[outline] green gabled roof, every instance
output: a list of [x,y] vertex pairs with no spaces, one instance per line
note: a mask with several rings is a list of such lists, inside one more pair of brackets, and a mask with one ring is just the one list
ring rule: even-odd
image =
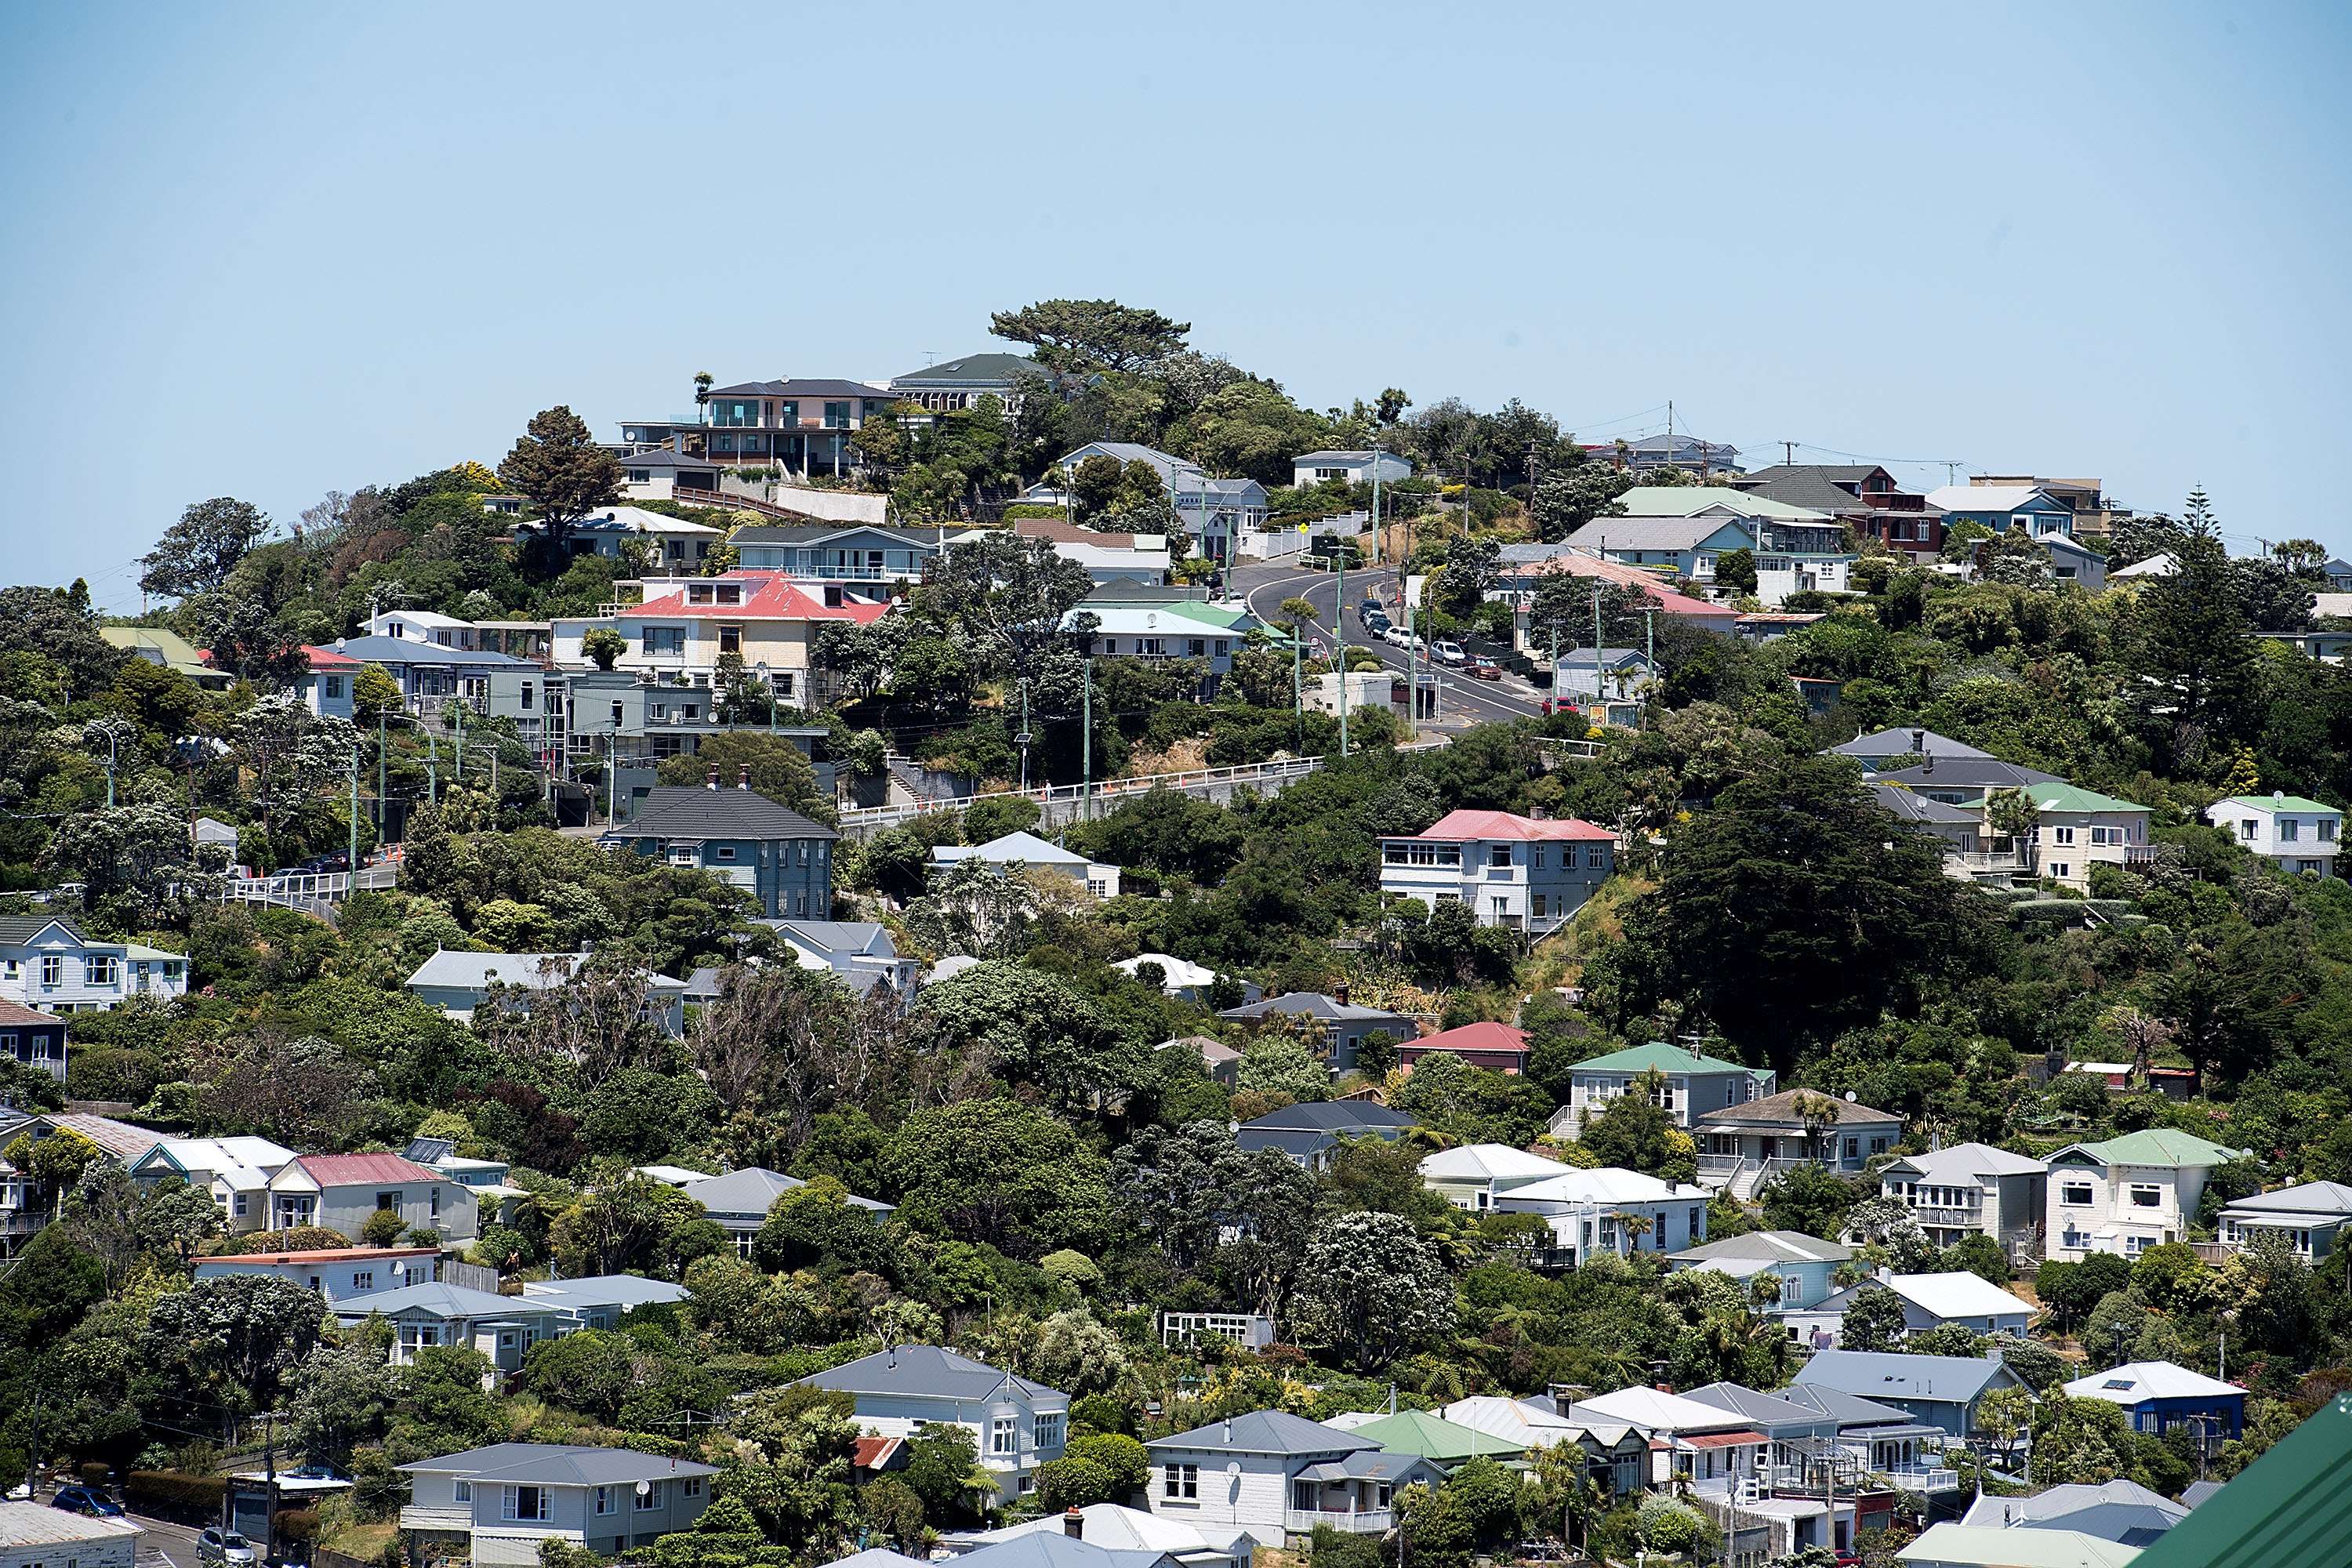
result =
[[1517,1458],[1525,1453],[1524,1447],[1496,1436],[1455,1424],[1426,1412],[1404,1411],[1350,1429],[1353,1436],[1372,1441],[1390,1453],[1412,1455],[1447,1465],[1482,1455],[1500,1460]]
[[2147,812],[2148,808],[2139,804],[2104,795],[2069,784],[2061,782],[2024,785],[2024,792],[2041,811],[2074,812]]
[[2278,812],[2336,814],[2339,809],[2307,798],[2287,795],[2274,796],[2229,796],[2221,804],[2235,805],[2242,808],[2265,812]]
[[1654,1070],[1668,1073],[1743,1073],[1755,1071],[1739,1064],[1697,1054],[1669,1044],[1653,1042],[1576,1063],[1571,1070],[1618,1071],[1638,1073]]
[[2191,1134],[2169,1129],[2147,1129],[2100,1142],[2080,1145],[2107,1163],[2163,1167],[2218,1165],[2237,1158],[2239,1152]]
[[2133,1568],[2337,1568],[2352,1560],[2352,1490],[2342,1484],[2345,1471],[2352,1463],[2352,1396],[2339,1395],[2301,1424],[2296,1429],[2140,1553]]

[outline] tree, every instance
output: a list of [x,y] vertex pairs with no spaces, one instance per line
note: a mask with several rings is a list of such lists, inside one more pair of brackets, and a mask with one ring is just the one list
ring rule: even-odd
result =
[[33,1184],[53,1189],[61,1212],[63,1194],[100,1155],[100,1148],[87,1137],[70,1128],[58,1128],[37,1141],[28,1132],[20,1135],[7,1146],[3,1158]]
[[1832,1238],[1843,1233],[1848,1215],[1864,1195],[1856,1184],[1810,1161],[1789,1168],[1764,1184],[1755,1195],[1762,1207],[1766,1228],[1793,1230],[1814,1236]]
[[618,659],[629,651],[628,642],[619,632],[610,627],[593,627],[583,637],[582,650],[583,655],[593,661],[600,670],[609,671],[614,668]]
[[995,1491],[994,1481],[979,1468],[977,1442],[970,1429],[955,1425],[933,1422],[907,1439],[908,1463],[902,1477],[921,1500],[928,1518],[942,1520],[971,1518],[979,1489],[975,1486],[976,1472],[992,1501]]
[[1528,507],[1544,541],[1554,542],[1563,540],[1595,519],[1625,515],[1622,496],[1633,486],[1633,476],[1608,464],[1582,462],[1546,474],[1535,486]]
[[318,1295],[291,1281],[272,1276],[241,1275],[200,1281],[185,1292],[158,1297],[152,1307],[142,1352],[173,1385],[194,1395],[220,1387],[224,1376],[239,1396],[251,1398],[255,1408],[268,1408],[285,1375],[304,1360],[320,1341],[324,1312]]
[[2053,1259],[2041,1264],[2035,1276],[2036,1294],[2044,1305],[2053,1310],[2062,1324],[2079,1324],[2106,1296],[2126,1289],[2130,1282],[2130,1265],[2124,1258],[2110,1253],[2091,1253],[2075,1264]]
[[587,425],[566,406],[559,405],[536,414],[499,468],[499,478],[531,504],[546,529],[545,538],[559,569],[568,556],[567,541],[571,528],[596,508],[620,500],[621,469],[612,454],[595,442]]
[[1673,1117],[1655,1101],[1664,1086],[1663,1075],[1653,1072],[1637,1077],[1625,1092],[1607,1103],[1596,1115],[1588,1111],[1577,1132],[1577,1144],[1598,1165],[1631,1169],[1668,1181],[1688,1182],[1696,1180],[1696,1147],[1690,1135],[1675,1125]]
[[1293,1103],[1327,1099],[1329,1092],[1330,1068],[1307,1040],[1297,1033],[1268,1028],[1245,1045],[1237,1069],[1236,1084],[1243,1090],[1282,1098]]
[[1096,370],[1129,374],[1145,370],[1183,347],[1191,323],[1176,322],[1154,310],[1122,306],[1113,300],[1084,300],[1056,299],[992,315],[990,331],[994,337],[1035,345],[1037,362],[1052,370],[1076,376]]
[[2257,648],[2244,606],[2242,578],[2228,555],[2208,500],[2200,489],[2189,497],[2171,575],[2152,580],[2137,592],[2126,650],[2127,666],[2136,679],[2143,725],[2177,765],[2211,769],[2215,756],[2247,731],[2249,708],[2259,687],[2254,679]]
[[250,503],[230,498],[217,498],[188,505],[179,521],[165,531],[153,552],[142,559],[141,592],[161,596],[192,598],[218,591],[234,569],[273,527],[270,518]]
[[870,1211],[854,1205],[845,1185],[831,1176],[821,1175],[776,1199],[754,1240],[753,1257],[763,1268],[787,1273],[811,1268],[830,1268],[888,1274],[896,1247]]
[[310,1461],[348,1472],[356,1446],[377,1439],[387,1426],[400,1394],[400,1373],[373,1345],[363,1343],[315,1347],[296,1369],[291,1379],[290,1438],[295,1447]]
[[828,826],[837,820],[835,802],[818,793],[814,770],[806,753],[788,738],[739,729],[707,736],[697,752],[665,759],[656,770],[658,784],[691,786],[704,784],[715,768],[720,788],[736,788],[749,768],[748,782],[752,791]]
[[373,725],[380,716],[399,714],[404,709],[404,697],[396,679],[380,664],[370,663],[363,665],[353,680],[352,696],[355,722]]
[[1092,634],[1094,616],[1072,614],[1094,589],[1086,567],[1057,553],[1049,540],[1024,540],[1007,531],[995,531],[951,547],[936,563],[932,576],[915,594],[918,610],[959,632],[997,669],[1030,686],[1031,700],[1045,712],[1076,711],[1079,694],[1078,647]]
[[1334,1216],[1318,1226],[1303,1259],[1289,1318],[1300,1345],[1332,1352],[1343,1364],[1367,1372],[1386,1369],[1411,1350],[1442,1340],[1452,1331],[1455,1307],[1452,1283],[1435,1255],[1409,1221],[1393,1214],[1360,1213]]
[[183,1183],[158,1192],[139,1210],[137,1219],[139,1238],[143,1245],[174,1253],[184,1264],[189,1261],[198,1246],[225,1230],[225,1222],[220,1206],[206,1191]]
[[1883,1285],[1870,1284],[1857,1289],[1843,1317],[1839,1332],[1839,1348],[1853,1351],[1893,1351],[1902,1343],[1906,1321],[1902,1297]]
[[899,1129],[884,1161],[890,1188],[902,1194],[901,1217],[911,1207],[937,1219],[953,1235],[1033,1258],[1064,1246],[1086,1249],[1099,1245],[1109,1219],[1107,1166],[1067,1126],[1036,1110],[1005,1100],[976,1100],[915,1111]]
[[1759,587],[1754,552],[1744,546],[1720,553],[1717,559],[1714,580],[1717,588],[1737,595],[1754,595]]
[[924,990],[914,1009],[914,1022],[1012,1082],[1033,1087],[1050,1103],[1066,1113],[1097,1107],[1106,1097],[1122,1098],[1143,1081],[1149,1048],[1119,1029],[1109,1016],[1059,977],[999,960],[978,964]]

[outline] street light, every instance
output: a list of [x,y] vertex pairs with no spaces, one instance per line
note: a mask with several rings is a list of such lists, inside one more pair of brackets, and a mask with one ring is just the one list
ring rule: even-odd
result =
[[776,698],[769,664],[762,659],[754,667],[762,685],[768,712],[768,732],[772,737],[776,732]]
[[107,747],[107,808],[110,810],[116,805],[116,774],[119,763],[119,744],[131,731],[124,721],[115,718],[101,718],[89,721],[83,726],[82,738],[87,745],[102,740]]

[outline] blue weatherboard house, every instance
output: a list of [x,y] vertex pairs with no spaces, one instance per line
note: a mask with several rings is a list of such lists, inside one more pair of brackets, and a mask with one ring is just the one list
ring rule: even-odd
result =
[[2126,1407],[2134,1431],[2158,1436],[2176,1427],[2188,1427],[2192,1436],[2210,1447],[2242,1436],[2246,1392],[2242,1388],[2165,1361],[2133,1363],[2067,1383],[2063,1390],[2070,1397],[2105,1400]]
[[710,870],[758,897],[766,919],[829,920],[832,907],[831,849],[836,833],[749,788],[747,782],[730,789],[719,789],[715,775],[704,787],[671,786],[652,788],[628,822],[608,831],[600,841],[674,864]]
[[1947,486],[1927,495],[1927,505],[1943,512],[1947,528],[1974,521],[1999,534],[2021,526],[2038,539],[2054,534],[2071,537],[2074,531],[2074,511],[2064,500],[2035,486]]

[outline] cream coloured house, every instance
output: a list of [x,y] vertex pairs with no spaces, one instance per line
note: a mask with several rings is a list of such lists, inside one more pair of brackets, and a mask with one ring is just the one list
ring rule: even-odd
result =
[[2134,1258],[2150,1246],[2184,1240],[2210,1172],[2242,1154],[2181,1131],[2149,1128],[2100,1142],[2077,1143],[2057,1151],[2048,1159],[2046,1239],[2049,1260],[2073,1262],[2098,1251]]

